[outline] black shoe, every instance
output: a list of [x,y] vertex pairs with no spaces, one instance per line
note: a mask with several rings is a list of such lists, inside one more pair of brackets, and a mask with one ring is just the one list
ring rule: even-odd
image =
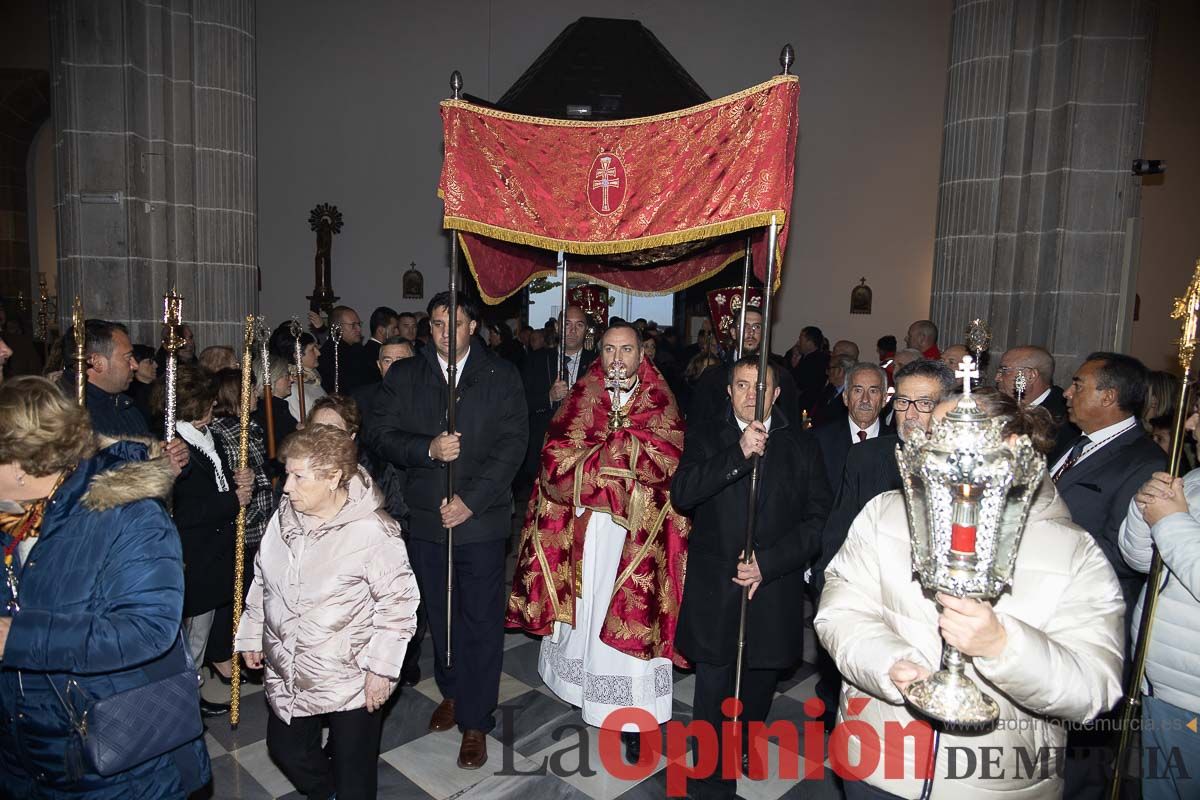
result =
[[226,715],[230,712],[230,704],[226,703],[214,703],[201,698],[200,703],[200,709],[202,717],[208,718]]
[[421,672],[419,667],[415,666],[410,669],[402,669],[400,677],[400,687],[415,687],[421,680]]
[[641,736],[639,732],[621,732],[621,738],[624,748],[625,759],[628,763],[633,764],[637,763],[640,758],[640,754]]

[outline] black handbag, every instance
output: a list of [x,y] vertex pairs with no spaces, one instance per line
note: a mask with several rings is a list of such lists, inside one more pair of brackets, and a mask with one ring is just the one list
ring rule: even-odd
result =
[[[181,635],[167,655],[141,668],[147,680],[143,685],[96,700],[91,700],[73,678],[67,680],[65,697],[53,680],[47,678],[69,718],[77,740],[67,747],[67,776],[74,781],[83,776],[82,757],[100,776],[109,777],[169,752],[203,735],[203,725],[199,708],[201,679]],[[87,705],[81,715],[68,700],[72,692],[78,693]]]

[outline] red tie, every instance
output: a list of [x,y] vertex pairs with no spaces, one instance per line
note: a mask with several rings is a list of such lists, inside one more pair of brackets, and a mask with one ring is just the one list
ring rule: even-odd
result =
[[857,431],[857,435],[859,442],[864,442],[867,438],[867,432],[862,430]]

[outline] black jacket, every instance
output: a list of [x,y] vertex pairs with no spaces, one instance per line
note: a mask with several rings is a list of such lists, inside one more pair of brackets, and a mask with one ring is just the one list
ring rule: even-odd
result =
[[816,411],[822,399],[822,390],[828,381],[827,373],[831,356],[829,352],[817,350],[803,357],[791,371],[799,394],[799,402],[802,408],[812,416]]
[[[556,364],[557,358],[557,349],[545,348],[532,352],[525,360],[522,376],[529,419],[529,440],[522,472],[524,478],[530,483],[537,478],[541,451],[549,423],[560,404],[550,402],[549,391],[557,376]],[[576,378],[583,376],[597,355],[596,351],[580,350],[580,363]]]
[[[147,423],[146,419],[129,396],[125,394],[111,394],[89,382],[86,387],[85,400],[93,428],[96,433],[115,438],[148,437],[152,435]],[[74,397],[75,389],[72,378],[66,384],[64,390],[68,392],[68,397]]]
[[[1137,424],[1062,474],[1056,488],[1070,510],[1073,521],[1092,535],[1114,568],[1127,603],[1127,619],[1132,612],[1146,576],[1128,566],[1120,554],[1118,542],[1119,529],[1127,514],[1133,494],[1157,471],[1164,471],[1167,465],[1166,456],[1162,450],[1144,431],[1141,425]],[[1050,461],[1047,470],[1053,470],[1056,462]]]
[[834,423],[844,424],[848,414],[843,392],[837,392],[834,386],[827,383],[822,389],[820,401],[812,415],[813,427],[820,427]]
[[384,496],[387,512],[408,531],[409,510],[403,494],[406,478],[404,470],[383,458],[367,445],[366,427],[373,422],[373,414],[377,404],[377,400],[382,391],[382,382],[361,387],[352,394],[361,416],[361,428],[358,435],[359,449],[359,461],[369,472]]
[[178,477],[174,485],[172,515],[179,533],[183,552],[185,592],[183,616],[188,618],[232,603],[235,524],[239,508],[232,472],[222,459],[229,491],[218,492],[213,464],[203,452],[189,444],[189,470]]
[[[338,350],[338,385],[341,394],[348,396],[361,386],[379,382],[380,375],[374,359],[362,344],[349,345],[342,343]],[[321,384],[326,393],[334,393],[334,341],[329,337],[322,346],[318,370],[321,377]]]
[[[729,361],[723,364],[710,367],[702,374],[695,385],[686,411],[689,427],[698,424],[720,424],[731,411],[728,391],[729,379]],[[780,396],[774,405],[799,427],[800,407],[797,387],[782,359],[772,354],[771,360],[776,366],[779,377]]]
[[[474,515],[455,530],[455,544],[467,544],[508,538],[510,533],[511,483],[525,456],[528,436],[528,416],[522,384],[516,368],[475,341],[458,379],[455,429],[462,434],[462,450],[455,464],[455,491]],[[410,535],[418,540],[445,542],[439,510],[446,492],[446,464],[431,459],[428,452],[434,436],[446,430],[448,388],[440,368],[435,348],[429,347],[413,358],[395,362],[389,370],[365,428],[365,444],[380,457],[405,470],[404,496],[410,510]]]
[[[731,410],[720,425],[689,426],[684,452],[670,489],[673,505],[691,515],[694,524],[689,537],[688,568],[675,643],[688,659],[717,664],[732,664],[736,658],[741,588],[732,582],[739,554],[744,548],[751,461],[743,457],[739,444],[741,432]],[[775,410],[761,473],[754,540],[756,554],[763,579],[748,610],[746,663],[753,668],[787,668],[801,659],[803,651],[803,627],[800,623],[805,585],[802,574],[820,549],[820,533],[832,503],[817,445],[781,412]]]
[[844,543],[851,524],[869,501],[880,494],[902,488],[901,479],[894,452],[900,441],[899,436],[892,432],[850,447],[846,454],[845,465],[840,483],[832,481],[835,492],[833,508],[823,529],[821,553],[813,567],[811,582],[815,595],[819,596],[824,584],[824,570]]
[[[813,429],[812,434],[820,446],[826,474],[832,491],[836,492],[842,481],[842,476],[847,460],[847,454],[853,447],[868,444],[871,440],[856,443],[851,438],[848,415],[838,421]],[[882,415],[879,420],[880,426],[879,436],[894,434],[894,426],[887,424]]]

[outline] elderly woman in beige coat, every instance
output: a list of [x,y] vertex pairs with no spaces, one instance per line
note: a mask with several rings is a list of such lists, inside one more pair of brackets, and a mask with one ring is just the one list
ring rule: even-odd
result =
[[[939,737],[930,788],[918,777],[911,745],[904,754],[903,776],[887,775],[883,756],[861,781],[846,780],[847,798],[919,797],[927,787],[931,797],[970,800],[988,798],[1058,798],[1063,792],[1059,761],[1066,738],[1065,723],[1081,723],[1112,707],[1121,697],[1124,603],[1114,572],[1090,534],[1072,523],[1069,512],[1048,477],[1035,495],[1018,553],[1012,585],[995,603],[937,595],[941,610],[913,576],[905,499],[900,491],[884,493],[870,502],[853,523],[845,543],[826,571],[826,584],[815,623],[817,633],[844,677],[838,722],[853,718],[868,723],[887,747],[887,730],[915,722],[900,691],[939,666],[943,639],[970,657],[966,673],[1000,705],[1000,722],[993,730],[977,733],[943,730]],[[987,415],[1007,418],[1006,435],[1029,435],[1043,455],[1055,442],[1049,416],[1041,408],[1023,409],[1000,393],[982,392],[974,396]],[[850,764],[862,763],[856,739],[848,745]],[[944,401],[934,415],[944,415],[957,400]]]
[[[309,798],[375,798],[382,708],[397,684],[407,645],[414,631],[419,597],[399,525],[382,510],[383,500],[366,471],[357,466],[357,445],[346,432],[324,425],[312,425],[288,438],[282,449],[288,475],[282,500],[263,537],[257,557],[255,574],[234,645],[251,668],[265,667],[266,696],[271,710],[266,736],[269,753],[295,787]],[[322,722],[329,724],[332,757],[322,751]]]

